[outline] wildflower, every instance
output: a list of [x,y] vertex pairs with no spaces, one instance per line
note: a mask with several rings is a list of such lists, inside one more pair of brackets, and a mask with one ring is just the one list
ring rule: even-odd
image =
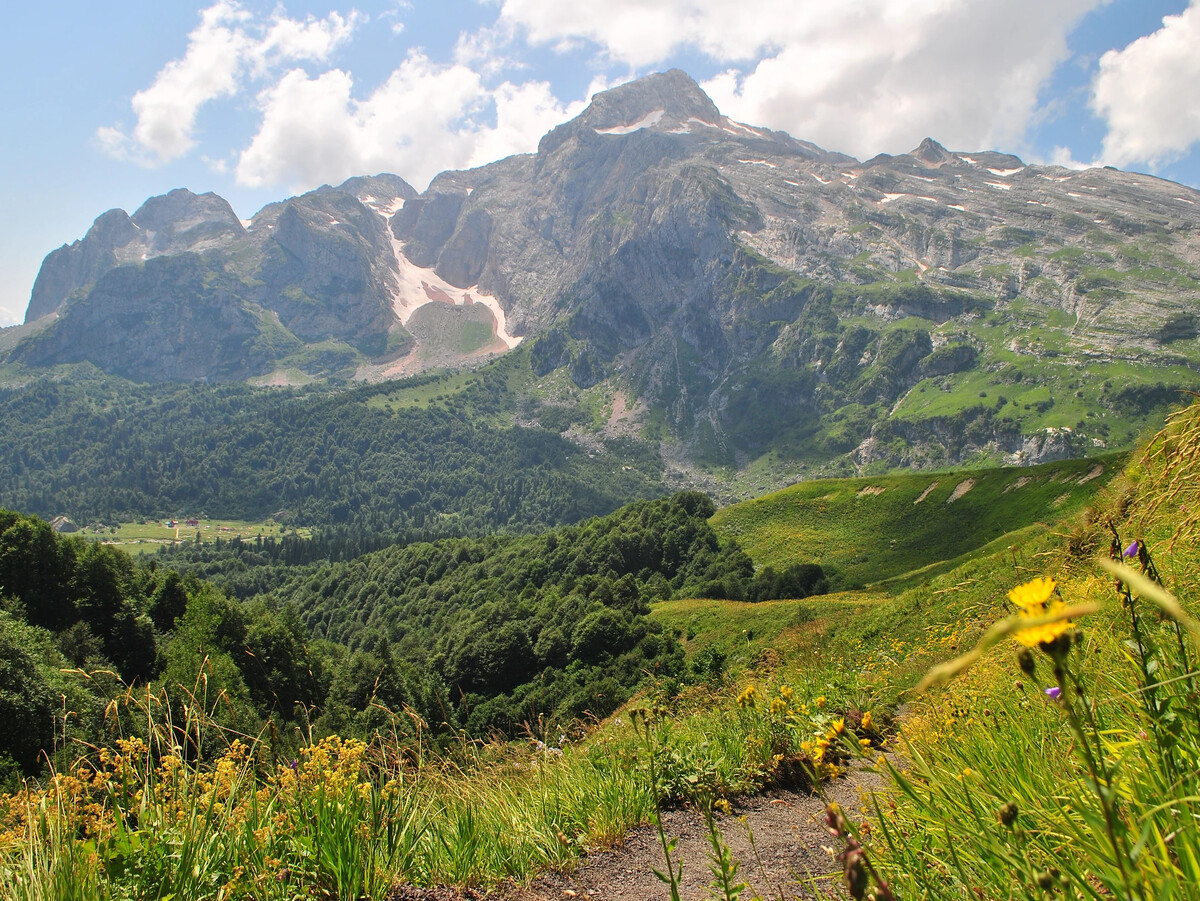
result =
[[730,803],[727,799],[722,798],[717,800],[713,804],[713,808],[723,814],[728,815],[732,814],[732,807]]
[[835,736],[844,734],[845,730],[845,722],[844,718],[837,718],[831,724],[831,735]]
[[1124,549],[1123,554],[1124,558],[1132,559],[1138,556],[1140,549],[1140,540],[1134,540],[1129,546]]
[[863,714],[861,722],[861,728],[864,730],[870,730],[873,725],[873,718],[872,713],[869,711]]
[[1062,694],[1062,689],[1058,686],[1052,686],[1045,689],[1044,692],[1051,700],[1059,700]]
[[787,702],[791,701],[794,695],[793,689],[787,685],[781,685],[779,689],[779,694],[780,698]]
[[819,710],[825,707],[826,701],[826,696],[820,696],[815,699],[814,704]]
[[753,706],[757,691],[754,685],[750,683],[737,698],[737,704],[741,707]]
[[[1008,598],[1018,609],[1018,616],[1023,619],[1037,619],[1060,612],[1065,606],[1060,598],[1055,595],[1056,583],[1052,578],[1038,578],[1018,586],[1008,592]],[[1070,620],[1064,619],[1058,621],[1021,629],[1013,633],[1016,640],[1027,647],[1048,646],[1056,639],[1074,627]]]

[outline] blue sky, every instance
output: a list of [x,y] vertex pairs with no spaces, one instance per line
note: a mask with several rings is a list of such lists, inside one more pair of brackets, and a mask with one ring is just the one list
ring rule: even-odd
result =
[[180,186],[219,193],[245,218],[273,200],[354,175],[391,170],[422,190],[433,174],[535,149],[540,135],[581,110],[592,92],[675,65],[693,74],[726,114],[865,159],[879,152],[904,153],[929,135],[955,150],[998,149],[1034,162],[1077,166],[1110,164],[1200,186],[1200,0],[816,0],[592,0],[584,6],[557,0],[383,0],[379,2],[218,0],[195,4],[123,0],[117,3],[17,4],[0,39],[5,134],[0,146],[0,327],[21,321],[40,261],[52,249],[81,237],[97,215],[116,206],[132,212],[148,197]]

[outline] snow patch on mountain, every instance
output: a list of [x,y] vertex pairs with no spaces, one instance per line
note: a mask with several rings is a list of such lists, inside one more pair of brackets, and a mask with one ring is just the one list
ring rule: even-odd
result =
[[477,286],[457,288],[439,277],[433,269],[416,266],[407,259],[403,252],[403,242],[392,237],[391,241],[397,270],[397,287],[392,299],[393,311],[403,325],[407,325],[415,310],[430,303],[443,303],[456,306],[467,306],[473,304],[481,304],[488,308],[494,319],[496,336],[511,350],[523,340],[520,336],[515,337],[508,332],[505,312],[495,297],[480,292]]
[[631,124],[611,127],[593,129],[597,134],[608,135],[624,135],[657,125],[662,119],[665,114],[665,109],[657,109],[649,113],[641,119]]

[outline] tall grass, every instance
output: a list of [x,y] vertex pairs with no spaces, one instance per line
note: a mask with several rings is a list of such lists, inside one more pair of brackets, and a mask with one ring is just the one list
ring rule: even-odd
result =
[[[1191,899],[1200,891],[1200,629],[1187,609],[1196,598],[1196,503],[1200,498],[1200,406],[1177,415],[1112,497],[1108,514],[1093,518],[1088,539],[1072,536],[1079,556],[1060,555],[1052,566],[1058,584],[1037,580],[1009,592],[1019,611],[990,631],[978,648],[933,674],[958,679],[925,699],[903,730],[905,766],[890,768],[894,792],[876,799],[876,850],[896,897],[936,899],[958,897],[1042,899],[1060,893],[1067,898]],[[1094,611],[1075,619],[1072,611]]]
[[[671,697],[672,716],[658,704],[651,747],[620,716],[577,743],[560,736],[517,743],[467,741],[443,755],[383,733],[370,743],[331,736],[306,742],[294,759],[275,759],[268,736],[241,736],[218,726],[222,698],[206,703],[200,679],[197,694],[180,700],[131,690],[109,710],[112,727],[128,731],[109,747],[90,749],[71,766],[0,801],[0,878],[13,898],[162,899],[384,899],[396,885],[492,886],[510,880],[522,883],[545,868],[570,869],[584,848],[612,846],[663,805],[717,800],[759,790],[765,784],[804,785],[833,774],[841,761],[822,738],[836,720],[823,698],[803,694],[778,683],[697,685]],[[728,889],[736,885],[736,861],[722,861]],[[171,710],[185,711],[182,723],[171,721]]]

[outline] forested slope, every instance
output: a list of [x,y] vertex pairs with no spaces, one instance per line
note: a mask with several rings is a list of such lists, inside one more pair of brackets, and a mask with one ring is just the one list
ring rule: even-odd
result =
[[647,618],[651,601],[676,595],[767,596],[783,583],[755,578],[751,560],[733,543],[721,543],[707,521],[715,507],[703,494],[683,493],[668,498],[634,503],[609,516],[531,536],[450,539],[389,548],[342,563],[299,569],[275,591],[242,604],[211,584],[102,544],[57,536],[43,520],[0,510],[0,717],[22,726],[0,741],[0,763],[27,773],[37,770],[44,755],[73,753],[74,740],[103,741],[102,710],[129,685],[163,693],[162,717],[187,717],[181,702],[203,706],[221,726],[252,735],[269,723],[275,753],[289,753],[306,729],[354,737],[397,726],[392,717],[409,710],[433,735],[514,733],[532,721],[565,724],[578,717],[605,715],[625,700],[648,674],[685,675],[680,643]]
[[551,526],[609,512],[632,499],[660,493],[661,460],[643,448],[613,446],[621,454],[588,454],[552,430],[515,425],[502,372],[491,372],[458,397],[455,407],[438,404],[395,410],[370,401],[390,388],[269,390],[237,385],[142,385],[84,373],[74,381],[44,381],[0,392],[0,418],[7,435],[0,447],[0,505],[48,517],[64,513],[83,523],[202,512],[218,518],[259,520],[279,513],[290,522],[327,527],[352,524],[356,529],[410,539]]

